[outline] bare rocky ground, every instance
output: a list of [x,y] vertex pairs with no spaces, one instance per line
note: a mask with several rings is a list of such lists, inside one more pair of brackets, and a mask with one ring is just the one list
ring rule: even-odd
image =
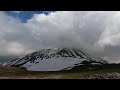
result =
[[20,75],[16,74],[12,74],[12,73],[8,75],[2,75],[1,74],[0,79],[120,79],[120,73],[108,73],[100,74],[102,73],[98,74],[88,75],[80,73],[64,73],[56,74],[58,73],[54,74],[56,73],[48,74],[50,73],[46,74],[48,73],[44,74],[38,72],[37,74],[24,74],[26,75],[22,74]]
[[0,64],[0,79],[120,79],[120,69],[119,67],[115,68],[107,69],[109,68],[105,69],[94,70],[82,71],[77,71],[71,72],[73,71],[67,72],[38,72],[28,71],[25,69],[17,68],[13,67],[1,66]]
[[120,73],[106,73],[104,74],[96,74],[88,77],[82,78],[80,79],[120,79]]

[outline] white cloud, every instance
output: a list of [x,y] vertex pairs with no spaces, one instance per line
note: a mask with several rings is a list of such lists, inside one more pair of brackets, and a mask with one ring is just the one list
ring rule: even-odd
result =
[[21,11],[12,11],[10,12],[19,13],[23,11]]
[[0,48],[0,54],[11,54],[12,52],[12,55],[25,54],[30,52],[36,50],[43,48],[58,47],[76,47],[84,49],[89,52],[92,52],[92,54],[102,57],[107,57],[112,58],[109,60],[114,60],[115,58],[118,62],[120,58],[119,54],[120,52],[120,12],[116,11],[106,12],[108,11],[59,11],[57,12],[53,12],[48,15],[42,14],[34,14],[34,16],[25,23],[20,22],[20,20],[6,15],[2,12],[0,14]]
[[[20,20],[12,17],[6,16],[4,12],[0,12],[0,21],[1,19],[0,24],[0,55],[21,55],[25,53],[26,55],[26,51],[25,50],[29,47],[25,45],[27,44],[24,44],[25,41],[26,43],[28,38],[29,39],[30,37],[29,32],[27,28],[25,28],[24,24],[21,23]],[[28,36],[26,35],[27,33],[28,35]],[[29,43],[29,40],[28,41]]]
[[11,55],[15,53],[18,55],[22,53],[24,53],[24,46],[21,45],[21,44],[14,42],[10,42],[9,44],[8,42],[9,49],[8,47],[6,51],[9,53],[11,53]]
[[115,46],[120,44],[120,30],[117,29],[119,28],[112,26],[111,26],[107,28],[102,34],[99,41],[98,40],[98,44],[102,47],[104,47],[108,45]]

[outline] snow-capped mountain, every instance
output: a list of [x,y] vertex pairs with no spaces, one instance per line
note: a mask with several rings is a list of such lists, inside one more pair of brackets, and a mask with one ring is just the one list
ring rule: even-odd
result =
[[31,53],[31,54],[21,57],[20,57],[17,59],[11,61],[5,62],[2,64],[5,65],[17,67],[24,67],[28,70],[35,71],[58,71],[66,69],[67,71],[67,69],[71,69],[75,66],[87,64],[89,63],[90,64],[106,64],[107,62],[105,60],[99,59],[92,57],[91,56],[84,53],[78,49],[68,48],[57,48],[53,49],[43,49],[39,51]]

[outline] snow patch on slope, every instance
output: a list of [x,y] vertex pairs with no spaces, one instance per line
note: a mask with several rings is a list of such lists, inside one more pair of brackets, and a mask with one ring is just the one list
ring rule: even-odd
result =
[[28,70],[35,71],[58,71],[68,67],[75,64],[80,63],[86,59],[84,59],[74,58],[74,61],[73,58],[68,57],[66,59],[62,57],[56,59],[54,56],[53,58],[46,59],[46,60],[39,61],[41,60],[39,60],[35,61],[40,63],[31,63],[29,62],[23,65],[22,67],[24,67]]

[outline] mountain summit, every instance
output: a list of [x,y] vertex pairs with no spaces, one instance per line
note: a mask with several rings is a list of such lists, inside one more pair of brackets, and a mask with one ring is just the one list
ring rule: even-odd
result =
[[14,60],[8,61],[3,63],[3,65],[6,65],[16,67],[23,67],[27,69],[27,70],[34,71],[56,71],[65,70],[63,69],[67,70],[69,69],[69,70],[76,66],[78,66],[88,64],[104,64],[108,63],[104,60],[100,59],[96,58],[98,59],[91,57],[91,56],[84,53],[78,49],[68,48],[57,48],[53,49],[43,49],[39,51],[31,53],[31,54],[18,58]]

